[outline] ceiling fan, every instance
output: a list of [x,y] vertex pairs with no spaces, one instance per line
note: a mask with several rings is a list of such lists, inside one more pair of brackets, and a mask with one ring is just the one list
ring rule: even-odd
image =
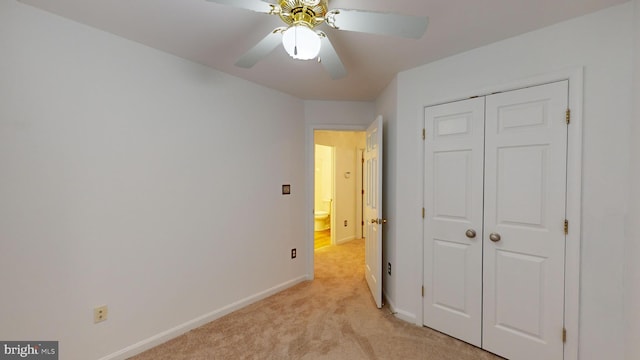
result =
[[347,73],[339,57],[325,32],[314,29],[324,22],[333,29],[403,37],[419,39],[423,36],[427,28],[428,18],[422,17],[348,9],[328,9],[328,0],[277,0],[277,4],[267,2],[260,0],[207,0],[212,2],[272,15],[278,15],[286,25],[275,29],[242,56],[234,65],[245,68],[250,68],[276,48],[281,43],[292,58],[302,60],[318,59],[334,80],[344,77]]

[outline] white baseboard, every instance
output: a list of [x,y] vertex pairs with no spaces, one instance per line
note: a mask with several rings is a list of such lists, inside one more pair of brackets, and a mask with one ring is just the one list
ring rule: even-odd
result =
[[355,236],[350,236],[342,239],[338,239],[336,240],[336,244],[339,245],[346,243],[355,239]]
[[394,303],[387,295],[383,290],[383,296],[385,301],[389,306],[390,311],[392,312],[394,316],[404,321],[414,324],[420,324],[417,322],[417,318],[414,313],[407,312],[396,307]]
[[409,323],[418,325],[417,318],[415,314],[399,309],[396,309],[394,312],[396,317],[404,321],[409,322]]
[[273,287],[261,292],[240,300],[224,307],[206,314],[177,326],[134,344],[102,358],[98,360],[123,360],[136,355],[179,336],[191,330],[222,317],[232,312],[242,308],[307,280],[308,276],[304,275]]

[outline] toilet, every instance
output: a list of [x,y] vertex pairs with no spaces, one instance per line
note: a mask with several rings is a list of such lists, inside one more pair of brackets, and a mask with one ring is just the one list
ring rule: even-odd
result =
[[321,231],[328,230],[330,227],[329,216],[329,212],[320,210],[314,213],[314,231]]
[[330,199],[325,199],[322,201],[323,205],[322,208],[315,211],[314,214],[314,231],[322,231],[330,229],[330,212],[332,200]]

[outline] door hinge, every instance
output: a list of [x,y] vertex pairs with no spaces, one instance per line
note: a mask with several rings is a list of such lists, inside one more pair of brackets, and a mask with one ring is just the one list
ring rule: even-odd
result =
[[568,235],[569,228],[569,224],[568,220],[565,219],[564,222],[564,231],[565,235]]
[[361,223],[362,226],[366,225],[365,224],[364,220],[362,220]]
[[423,298],[424,296],[424,291],[425,293],[424,286],[422,286],[421,289],[421,294]]
[[571,118],[571,111],[572,110],[568,109],[566,111],[566,121],[567,125],[570,124]]
[[566,328],[563,328],[562,331],[562,342],[565,343],[566,343],[567,337],[567,332]]
[[423,206],[422,211],[422,218],[425,218],[425,209]]
[[422,130],[422,139],[425,140],[426,138],[426,130],[424,127]]
[[361,160],[362,165],[363,164],[365,163],[365,159],[363,157]]
[[362,196],[363,195],[364,195],[365,192],[363,188],[361,191]]

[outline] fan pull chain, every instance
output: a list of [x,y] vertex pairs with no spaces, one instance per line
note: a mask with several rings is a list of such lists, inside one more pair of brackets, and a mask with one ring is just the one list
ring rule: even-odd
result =
[[296,56],[298,55],[297,44],[297,27],[295,27],[294,30],[294,55]]

